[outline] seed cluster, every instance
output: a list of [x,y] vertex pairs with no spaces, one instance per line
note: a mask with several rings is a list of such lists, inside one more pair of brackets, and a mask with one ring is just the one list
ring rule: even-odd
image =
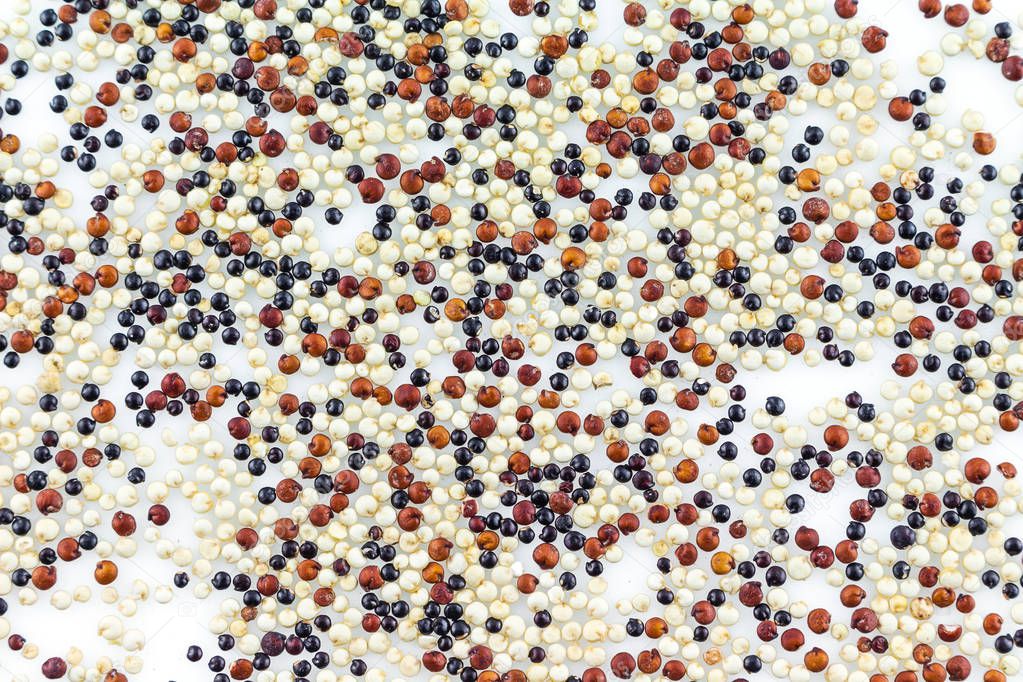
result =
[[[1006,681],[1020,674],[1023,489],[1010,453],[1023,413],[1023,169],[989,163],[1018,140],[987,128],[977,102],[956,119],[944,61],[958,59],[997,83],[1023,81],[1019,41],[989,0],[965,4],[918,0],[920,34],[943,22],[940,45],[921,44],[915,65],[887,58],[889,31],[864,19],[857,0],[632,2],[568,0],[7,0],[0,4],[0,226],[6,233],[0,263],[0,649],[33,661],[34,679],[116,682],[145,679],[140,605],[190,595],[216,603],[207,632],[179,645],[186,663],[160,678],[308,682],[409,679],[484,682],[648,680],[887,682]],[[80,643],[26,637],[24,626],[97,601],[108,615],[82,624]],[[804,379],[828,371],[860,376],[859,391],[836,396]],[[29,144],[28,102],[40,99],[45,132]],[[785,398],[820,392],[809,415],[789,414]],[[155,559],[161,575],[135,578],[135,555]],[[620,26],[615,42],[590,40],[599,22]],[[113,659],[90,651],[95,635],[121,653]]]

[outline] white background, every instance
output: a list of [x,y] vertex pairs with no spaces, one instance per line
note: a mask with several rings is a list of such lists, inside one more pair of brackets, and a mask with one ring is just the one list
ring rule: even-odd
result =
[[[117,665],[125,652],[104,642],[95,631],[100,617],[117,612],[117,605],[102,603],[97,589],[91,602],[60,612],[48,606],[46,593],[35,606],[19,605],[16,590],[7,596],[12,629],[40,647],[39,658],[30,662],[0,646],[0,679],[40,680],[39,665],[48,656],[65,655],[71,645],[86,651],[86,664],[91,666],[99,655],[107,655]],[[141,604],[138,615],[125,621],[125,626],[141,629],[147,636],[144,671],[131,679],[150,681],[209,680],[212,676],[203,663],[189,664],[183,657],[187,645],[198,642],[209,655],[216,652],[215,639],[206,626],[218,607],[220,594],[202,602],[192,596],[190,588],[178,591],[172,603],[158,605],[152,598]],[[751,412],[767,395],[783,395],[789,407],[787,414],[793,420],[803,419],[809,409],[855,389],[884,409],[876,387],[891,375],[887,365],[895,354],[892,345],[877,341],[877,359],[870,366],[859,364],[851,371],[829,363],[812,370],[793,361],[783,375],[763,371],[752,379],[739,374],[750,393],[745,403]],[[965,54],[946,60],[948,113],[939,120],[950,127],[958,124],[958,113],[967,107],[983,110],[999,144],[996,160],[1018,163],[1023,110],[1013,101],[1014,86],[1000,76],[997,64]],[[937,49],[940,38],[949,28],[938,18],[923,22],[913,0],[861,0],[859,16],[864,22],[880,25],[891,33],[884,56],[900,62],[900,95],[915,87],[926,90],[927,79],[916,72],[915,58],[923,49]],[[23,100],[26,111],[16,118],[5,117],[0,123],[5,132],[17,133],[28,147],[40,133],[57,131],[65,144],[66,126],[46,105],[53,93],[52,74],[32,74],[11,94]],[[610,602],[644,592],[654,596],[645,586],[646,575],[656,572],[649,552],[634,547],[620,565],[608,567],[605,577],[613,587],[606,597]],[[151,556],[151,548],[139,535],[139,552],[132,560],[116,559],[122,571],[115,587],[129,595],[134,578],[143,581],[151,590],[158,584],[168,584],[178,568]],[[833,534],[832,544],[842,537],[848,503],[856,495],[854,486],[839,484],[829,498],[807,502],[824,539]],[[606,41],[621,45],[621,2],[598,0],[604,26],[591,33],[590,45]],[[87,553],[71,566],[58,562],[62,585],[92,584],[93,555]],[[162,536],[192,547],[193,543],[186,507],[174,507],[175,517],[162,531]],[[1014,21],[1023,10],[1023,0],[995,0],[995,10],[984,18],[991,30],[997,21]],[[1019,437],[1002,433],[994,445],[983,449],[995,462],[1018,457]],[[16,371],[4,370],[2,384],[13,386],[34,382],[37,364],[27,358]],[[886,127],[877,136],[881,146],[903,143],[910,126],[895,127],[879,109],[875,112]],[[70,187],[79,182],[82,192],[73,213],[83,216],[89,213],[86,190],[77,170],[61,174]],[[163,456],[149,477],[155,481],[173,462],[173,452],[156,442],[157,428],[148,435]],[[342,231],[334,230],[322,237],[326,244],[351,243],[359,228]],[[358,226],[372,224],[372,213],[366,210],[363,222],[357,209],[348,210],[345,225]],[[527,25],[511,16],[499,0],[493,10],[495,16],[524,30]],[[59,3],[39,0],[30,19],[36,32],[38,11]],[[935,188],[940,197],[949,169],[939,166]],[[106,328],[96,330],[104,342],[116,325],[112,312]],[[10,4],[0,3],[0,21],[10,20]],[[806,116],[792,126],[797,133],[811,121]],[[822,589],[821,596],[802,594],[807,599],[834,599]],[[144,528],[145,504],[134,510]],[[90,75],[89,82],[113,77],[102,72]],[[983,221],[973,218],[966,229],[983,228]],[[607,620],[624,623],[625,618],[612,612]],[[634,208],[629,221],[640,221],[641,211]],[[942,373],[925,377],[934,385],[943,377]],[[602,196],[611,196],[617,187],[609,183]],[[695,419],[712,419],[714,414],[697,412]],[[272,484],[275,480],[271,471],[260,484]],[[160,430],[170,423],[164,414],[158,423]],[[134,368],[125,365],[121,384]],[[220,411],[220,417],[225,423],[232,413]],[[123,125],[127,143],[133,141]],[[789,583],[789,590],[802,589]]]

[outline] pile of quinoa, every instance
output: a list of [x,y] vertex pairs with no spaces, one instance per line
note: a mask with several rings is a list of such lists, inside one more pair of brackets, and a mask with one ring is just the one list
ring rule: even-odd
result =
[[[0,4],[0,569],[0,660],[14,679],[125,682],[137,680],[583,682],[618,680],[896,682],[1007,681],[1020,675],[1023,640],[1023,494],[1016,465],[1023,400],[1023,186],[1018,125],[989,129],[990,111],[1023,106],[1023,57],[1011,0],[918,1],[909,60],[894,58],[880,3],[854,0],[557,0],[6,0]],[[187,599],[208,605],[207,630],[148,642],[142,611]],[[963,106],[945,66],[955,60],[995,88]],[[180,666],[153,672],[146,656],[171,648]],[[75,639],[30,636],[73,618]],[[832,376],[854,378],[856,391],[835,390]]]

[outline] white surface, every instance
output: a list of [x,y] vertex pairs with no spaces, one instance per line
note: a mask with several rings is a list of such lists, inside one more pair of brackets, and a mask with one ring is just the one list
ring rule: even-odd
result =
[[[124,656],[123,650],[105,644],[96,633],[96,624],[104,615],[117,613],[118,603],[104,604],[92,580],[93,555],[89,552],[71,566],[59,561],[60,585],[93,584],[93,599],[61,613],[47,605],[48,594],[40,594],[40,604],[19,605],[17,591],[7,595],[12,629],[40,647],[40,657],[30,662],[0,646],[0,679],[39,680],[39,664],[49,656],[64,655],[72,644],[84,650],[87,665],[106,654],[117,665]],[[215,636],[206,629],[210,618],[219,608],[220,594],[200,602],[187,590],[176,590],[173,602],[159,605],[150,597],[125,625],[146,633],[145,669],[131,680],[190,682],[212,678],[204,663],[188,663],[183,656],[188,644],[200,644],[208,656],[216,652]],[[768,395],[782,395],[788,404],[787,417],[802,420],[810,409],[854,389],[881,407],[885,403],[876,392],[881,381],[891,377],[888,365],[895,349],[877,341],[878,358],[869,366],[858,363],[852,370],[831,364],[811,370],[794,361],[781,375],[763,371],[752,377],[742,372],[737,380],[750,389],[745,404],[750,412]],[[998,160],[1017,161],[1023,134],[1023,111],[1013,101],[1014,86],[1000,76],[997,65],[965,54],[946,61],[950,112],[940,119],[950,125],[959,123],[955,112],[969,107],[983,110],[999,141]],[[900,92],[905,95],[914,86],[926,90],[927,79],[916,72],[915,57],[923,48],[935,49],[947,26],[938,18],[923,22],[912,0],[861,0],[859,17],[891,31],[885,56],[900,62]],[[66,125],[48,109],[53,74],[32,73],[11,94],[23,100],[26,110],[19,117],[3,117],[0,127],[21,136],[24,146],[31,146],[36,134],[55,131],[65,137]],[[182,569],[152,556],[152,546],[139,538],[139,552],[131,559],[117,558],[121,571],[115,586],[126,594],[135,580],[152,588],[169,583],[174,573]],[[646,592],[644,572],[656,573],[648,551],[636,547],[620,565],[610,567],[605,575],[613,587],[608,602]],[[852,486],[839,484],[825,503],[806,495],[824,542],[842,539],[848,502],[858,494]],[[591,45],[607,40],[621,45],[621,3],[599,0],[599,13],[606,23],[591,35]],[[179,504],[161,535],[185,546],[195,547],[186,508]],[[173,451],[156,442],[159,431],[173,422],[163,413],[146,437],[162,453],[148,480],[155,480],[173,465]],[[323,241],[332,245],[340,239],[349,244],[363,224],[356,210],[348,210],[343,230],[325,227]],[[34,382],[39,356],[29,355],[16,371],[3,370],[2,381],[7,387]],[[996,0],[995,10],[984,19],[991,25],[1003,19],[1013,22],[1023,9],[1023,0]],[[982,449],[999,460],[1019,450],[1019,436],[1002,434],[992,447]],[[81,198],[72,215],[86,215],[89,196],[77,168],[63,174],[70,186],[81,185]],[[876,137],[881,144],[903,142],[910,127],[889,125]],[[509,15],[502,0],[493,0],[495,16],[528,30],[528,23]],[[939,163],[935,188],[940,194],[951,167]],[[116,327],[112,313],[105,329],[97,331],[103,344]],[[94,85],[112,76],[101,69],[87,78]],[[751,427],[746,423],[731,438],[741,445]],[[803,597],[815,601],[835,598],[823,590]],[[7,20],[11,5],[0,3],[0,21]],[[810,120],[804,116],[792,127],[797,135]],[[146,504],[134,508],[143,529]],[[610,197],[616,187],[609,181],[599,194]],[[108,396],[121,407],[124,390]],[[606,620],[624,623],[625,618],[612,612]],[[629,221],[640,221],[641,210],[631,210]],[[33,3],[40,9],[58,4],[39,0]],[[133,127],[119,126],[130,142]],[[272,469],[260,483],[275,483]],[[883,521],[875,521],[869,531],[878,533]],[[924,376],[935,384],[944,374]],[[122,384],[134,368],[125,365]],[[975,217],[967,226],[968,235],[978,222]],[[695,414],[697,420],[712,416],[702,411]],[[221,410],[221,422],[234,413]],[[648,647],[646,638],[639,639],[633,641]],[[753,678],[767,679],[767,670]],[[165,122],[159,133],[169,134]]]

